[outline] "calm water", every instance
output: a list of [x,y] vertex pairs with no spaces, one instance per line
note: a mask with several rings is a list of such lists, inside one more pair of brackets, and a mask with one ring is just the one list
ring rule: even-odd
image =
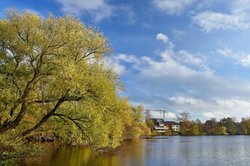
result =
[[53,156],[51,161],[49,162],[51,166],[213,166],[217,165],[222,166],[231,166],[229,165],[245,166],[250,165],[250,136],[211,136],[189,137],[180,137],[158,137],[154,139],[144,139],[133,142],[127,142],[114,154],[99,154],[88,149],[73,147],[75,148],[64,147],[60,148]]

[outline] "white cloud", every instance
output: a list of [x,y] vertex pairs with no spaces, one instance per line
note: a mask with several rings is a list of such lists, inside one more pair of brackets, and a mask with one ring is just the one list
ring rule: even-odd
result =
[[140,59],[139,59],[133,55],[121,54],[116,55],[111,57],[106,57],[105,60],[106,66],[113,69],[116,73],[120,75],[127,71],[127,68],[125,64],[124,63],[132,64],[132,67],[135,68],[139,65],[141,64]]
[[209,32],[213,30],[217,30],[221,29],[223,30],[227,29],[236,30],[249,29],[250,27],[250,21],[249,17],[250,11],[250,1],[248,0],[237,0],[233,1],[230,1],[224,5],[228,5],[229,9],[227,12],[223,12],[207,11],[196,14],[193,18],[193,21],[203,29],[204,31]]
[[230,117],[236,117],[238,121],[239,120],[244,116],[246,117],[250,116],[250,100],[238,98],[217,98],[215,97],[208,100],[193,98],[195,97],[186,96],[182,96],[178,95],[180,96],[174,96],[169,98],[170,103],[169,104],[173,107],[178,110],[188,110],[191,114],[198,114],[200,113],[205,119],[216,118],[221,119],[219,118]]
[[175,54],[172,50],[168,50],[168,49],[160,53],[160,61],[157,61],[152,59],[148,57],[143,57],[142,60],[145,64],[146,62],[146,67],[139,69],[142,71],[140,71],[142,75],[154,77],[159,77],[175,75],[178,73],[178,75],[187,77],[193,75],[197,74],[197,71],[191,69],[175,60],[173,57]]
[[119,54],[114,58],[118,61],[121,61],[129,63],[138,64],[140,64],[140,62],[138,58],[136,56],[132,55],[123,54]]
[[121,65],[119,61],[115,59],[110,57],[106,57],[105,60],[105,65],[109,68],[113,69],[116,73],[120,75],[124,73],[125,71],[125,66]]
[[225,57],[237,58],[241,57],[241,54],[239,53],[234,52],[232,49],[226,48],[222,48],[224,49],[217,49],[216,52],[221,55]]
[[[164,116],[162,111],[158,110],[151,110],[150,113],[153,118],[163,118]],[[173,112],[168,112],[166,109],[165,116],[165,120],[176,120],[177,118],[176,114]]]
[[203,61],[200,57],[196,56],[195,56],[191,54],[185,50],[182,50],[178,52],[178,56],[177,58],[182,62],[186,64],[197,65],[197,66],[205,64],[204,63],[204,59]]
[[167,118],[172,119],[176,119],[177,117],[175,113],[171,112],[167,112],[166,115]]
[[173,96],[169,98],[169,102],[170,101],[177,105],[189,105],[194,107],[198,107],[196,106],[200,105],[204,103],[202,101],[191,97],[179,96]]
[[218,116],[213,112],[202,112],[202,115],[208,119],[214,118]]
[[242,52],[236,52],[231,49],[227,48],[222,48],[224,49],[218,49],[215,51],[219,54],[225,56],[223,57],[231,58],[237,60],[236,64],[235,62],[236,65],[240,65],[244,67],[250,67],[250,55],[246,53]]
[[231,2],[231,12],[234,14],[243,14],[243,15],[249,12],[250,12],[250,1],[248,0],[235,0]]
[[248,56],[243,57],[239,60],[239,64],[245,67],[250,67],[250,55],[246,55]]
[[209,32],[213,30],[224,29],[222,30],[229,29],[246,29],[250,27],[250,24],[247,22],[245,20],[242,16],[238,15],[227,14],[215,12],[207,11],[200,13],[197,15],[193,17],[193,21],[201,27],[202,27],[204,31]]
[[[176,114],[183,111],[189,111],[193,117],[203,120],[213,117],[218,118],[222,118],[226,116],[236,117],[239,121],[241,117],[250,116],[250,89],[249,82],[247,81],[236,79],[235,80],[223,78],[215,75],[206,63],[202,55],[197,55],[184,50],[174,50],[172,45],[175,45],[168,40],[166,44],[166,48],[159,53],[157,57],[151,57],[147,56],[139,57],[134,55],[120,54],[114,57],[118,64],[123,66],[124,70],[123,74],[126,75],[126,87],[129,98],[134,103],[139,103],[145,106],[145,108],[158,109],[167,109],[167,111]],[[225,50],[222,49],[218,51],[224,56],[234,57],[234,51],[229,49]],[[238,53],[241,59],[246,55],[242,53]]]
[[156,39],[165,43],[169,42],[168,41],[168,38],[165,34],[161,33],[159,33],[156,35]]
[[195,1],[196,0],[153,0],[154,5],[162,11],[163,11],[170,15],[176,14],[180,14],[186,7]]
[[96,21],[99,21],[103,19],[111,16],[113,8],[113,6],[109,5],[106,0],[55,0],[58,2],[62,5],[62,11],[65,13],[69,14],[80,15],[84,13],[87,13],[93,16]]

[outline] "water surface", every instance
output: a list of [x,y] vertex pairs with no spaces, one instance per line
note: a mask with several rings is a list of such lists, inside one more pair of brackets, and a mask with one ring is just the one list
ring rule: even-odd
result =
[[73,147],[74,148],[66,147],[60,148],[53,156],[48,165],[55,166],[127,166],[197,166],[214,166],[212,165],[228,166],[232,165],[243,166],[250,165],[250,136],[208,136],[186,137],[181,137],[177,136],[175,137],[157,137],[154,139],[142,139],[137,141],[124,143],[122,147],[118,151],[113,154],[102,154],[94,152],[87,148]]

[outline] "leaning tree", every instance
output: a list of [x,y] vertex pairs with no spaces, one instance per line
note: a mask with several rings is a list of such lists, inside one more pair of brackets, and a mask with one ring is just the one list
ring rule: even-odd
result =
[[103,56],[110,52],[110,45],[101,33],[96,31],[92,27],[87,27],[77,19],[70,17],[58,17],[50,16],[45,19],[35,14],[26,12],[22,13],[11,10],[0,22],[0,134],[10,130],[15,129],[25,123],[26,127],[23,127],[22,135],[26,135],[38,128],[43,124],[51,117],[56,117],[70,120],[76,125],[78,125],[77,120],[84,120],[79,118],[80,114],[76,112],[75,117],[63,114],[63,111],[59,111],[60,108],[66,107],[68,103],[74,103],[78,102],[87,103],[107,103],[111,98],[116,99],[117,78],[103,63]]

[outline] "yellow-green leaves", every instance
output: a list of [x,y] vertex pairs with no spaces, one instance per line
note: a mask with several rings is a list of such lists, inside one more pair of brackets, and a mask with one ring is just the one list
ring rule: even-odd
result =
[[141,124],[141,108],[131,109],[127,100],[119,98],[118,91],[120,84],[117,75],[112,71],[105,67],[103,57],[110,52],[110,46],[105,37],[99,32],[90,27],[86,27],[83,23],[72,17],[58,17],[51,16],[44,18],[29,12],[22,13],[11,10],[4,19],[0,20],[0,112],[0,134],[12,129],[16,129],[18,134],[26,135],[31,133],[36,130],[46,133],[52,133],[65,142],[73,144],[88,144],[97,149],[105,147],[112,148],[119,146],[122,140],[128,138],[137,138],[141,132],[140,128]]

